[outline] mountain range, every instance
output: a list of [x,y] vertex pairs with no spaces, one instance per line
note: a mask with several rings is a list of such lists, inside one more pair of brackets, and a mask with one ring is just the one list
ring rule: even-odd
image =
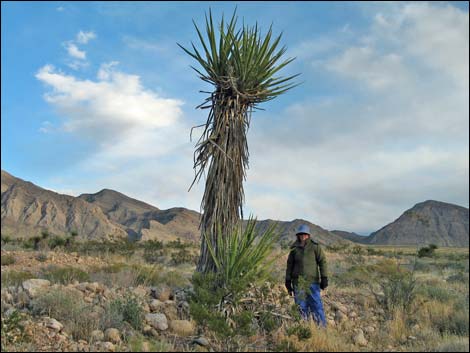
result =
[[[77,197],[61,194],[41,188],[32,183],[13,176],[2,169],[1,174],[1,232],[6,235],[25,238],[37,235],[46,230],[51,233],[61,235],[75,232],[79,239],[111,240],[116,239],[156,240],[167,241],[179,238],[183,241],[197,242],[201,238],[198,227],[200,214],[195,211],[180,207],[163,210],[144,202],[132,198],[114,190],[105,189],[93,194],[82,194]],[[339,230],[329,231],[306,220],[296,219],[292,221],[260,220],[257,224],[257,230],[262,231],[277,222],[277,229],[281,234],[281,241],[288,242],[294,240],[295,229],[301,224],[308,224],[315,239],[326,245],[339,242],[353,242],[367,244],[396,245],[423,245],[433,243],[440,246],[469,246],[469,209],[461,206],[430,200],[418,204],[403,213],[398,219],[366,237],[353,233]]]

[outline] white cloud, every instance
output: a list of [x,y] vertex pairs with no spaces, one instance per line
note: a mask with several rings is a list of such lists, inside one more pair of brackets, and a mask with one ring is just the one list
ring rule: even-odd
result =
[[80,30],[76,37],[76,41],[81,44],[87,44],[89,40],[96,38],[96,34],[92,31],[85,32],[81,31]]
[[75,44],[71,42],[67,42],[66,44],[65,42],[65,46],[69,55],[74,58],[81,59],[86,59],[86,52],[79,49],[78,48]]
[[[330,73],[329,78],[342,88],[341,95],[306,100],[290,106],[276,119],[261,114],[253,119],[250,141],[250,169],[247,179],[247,207],[262,218],[305,218],[325,227],[361,232],[373,231],[397,218],[404,210],[421,201],[432,199],[468,206],[469,180],[468,35],[468,14],[449,5],[412,3],[391,6],[387,4],[371,15],[372,25],[365,33],[356,34],[357,40],[347,42],[344,38],[351,39],[355,29],[350,25],[343,38],[340,31],[332,38],[305,43],[299,47],[306,51],[300,59],[309,58],[317,65],[314,70],[322,70]],[[348,44],[339,49],[333,42]]]
[[127,74],[112,69],[117,63],[113,62],[101,66],[97,81],[81,80],[56,70],[52,65],[46,65],[37,72],[35,77],[53,89],[44,95],[46,101],[53,105],[65,120],[62,129],[69,132],[83,133],[94,138],[102,144],[120,139],[124,136],[130,136],[130,140],[135,139],[135,130],[140,128],[144,131],[169,126],[175,123],[181,115],[181,101],[174,99],[162,98],[152,91],[144,88],[141,84],[139,76]]

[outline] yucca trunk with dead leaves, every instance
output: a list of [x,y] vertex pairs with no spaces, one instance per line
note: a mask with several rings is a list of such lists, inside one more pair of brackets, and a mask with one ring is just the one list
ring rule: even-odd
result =
[[212,84],[215,89],[199,108],[210,109],[203,133],[198,141],[194,155],[195,178],[192,185],[207,171],[205,190],[201,205],[202,214],[200,222],[201,238],[201,252],[197,268],[199,272],[211,272],[217,270],[206,243],[209,239],[217,256],[223,256],[217,246],[217,237],[221,236],[228,237],[243,218],[244,189],[243,185],[246,175],[249,154],[246,134],[249,127],[252,110],[257,108],[257,104],[270,100],[295,86],[290,83],[284,84],[298,75],[287,77],[273,77],[274,74],[294,59],[288,59],[277,65],[276,64],[285,52],[285,47],[275,51],[282,36],[278,36],[271,44],[272,31],[271,27],[263,39],[257,27],[244,27],[236,31],[236,17],[235,12],[229,24],[224,26],[223,17],[219,30],[218,47],[211,11],[206,18],[207,44],[198,27],[194,24],[204,51],[205,59],[192,43],[193,52],[179,46],[200,64],[206,74],[193,67],[201,79]]

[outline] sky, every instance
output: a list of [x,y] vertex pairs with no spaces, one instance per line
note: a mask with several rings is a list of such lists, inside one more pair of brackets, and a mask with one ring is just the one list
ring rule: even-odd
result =
[[200,80],[190,66],[197,64],[177,46],[200,45],[191,20],[202,26],[209,7],[218,23],[223,13],[228,18],[237,7],[239,23],[258,24],[264,34],[272,23],[274,34],[283,33],[281,44],[287,47],[286,57],[296,57],[294,61],[280,72],[281,76],[299,73],[299,86],[259,107],[265,109],[254,112],[248,134],[250,163],[245,184],[245,215],[252,214],[261,219],[291,220],[302,218],[329,230],[338,229],[366,235],[393,221],[416,203],[431,199],[469,207],[469,11],[467,2],[287,2],[1,2],[1,169],[48,189],[75,196],[110,188],[161,208],[184,207],[199,211],[205,181],[188,190],[194,176],[193,157],[195,143],[202,130],[196,128],[190,141],[190,129],[207,121],[207,111],[195,109],[206,97],[212,87]]

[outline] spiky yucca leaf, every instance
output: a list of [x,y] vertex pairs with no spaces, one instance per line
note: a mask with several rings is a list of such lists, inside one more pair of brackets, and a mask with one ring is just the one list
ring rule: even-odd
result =
[[224,26],[223,17],[219,30],[219,42],[217,47],[216,30],[210,10],[208,19],[206,15],[206,37],[203,36],[202,32],[193,20],[193,23],[204,51],[203,55],[197,50],[195,45],[191,43],[192,51],[178,44],[183,50],[200,64],[205,73],[193,67],[201,79],[214,85],[219,89],[232,91],[234,95],[239,95],[250,104],[257,104],[272,99],[297,85],[290,81],[300,74],[285,77],[273,77],[276,73],[296,58],[290,58],[280,62],[280,60],[286,51],[286,46],[278,48],[282,34],[273,39],[272,26],[264,37],[263,37],[257,26],[249,27],[245,25],[240,29],[236,31],[237,17],[235,11],[228,25]]
[[[220,285],[230,290],[237,288],[245,288],[251,283],[263,280],[272,264],[275,259],[268,259],[275,244],[280,236],[276,231],[276,224],[271,225],[265,232],[259,234],[255,229],[257,220],[250,217],[244,228],[240,225],[229,237],[225,234],[220,234],[216,239],[216,244],[213,244],[211,238],[204,233],[209,252],[217,268],[217,272],[222,276],[219,277]],[[221,251],[215,252],[216,247]]]

